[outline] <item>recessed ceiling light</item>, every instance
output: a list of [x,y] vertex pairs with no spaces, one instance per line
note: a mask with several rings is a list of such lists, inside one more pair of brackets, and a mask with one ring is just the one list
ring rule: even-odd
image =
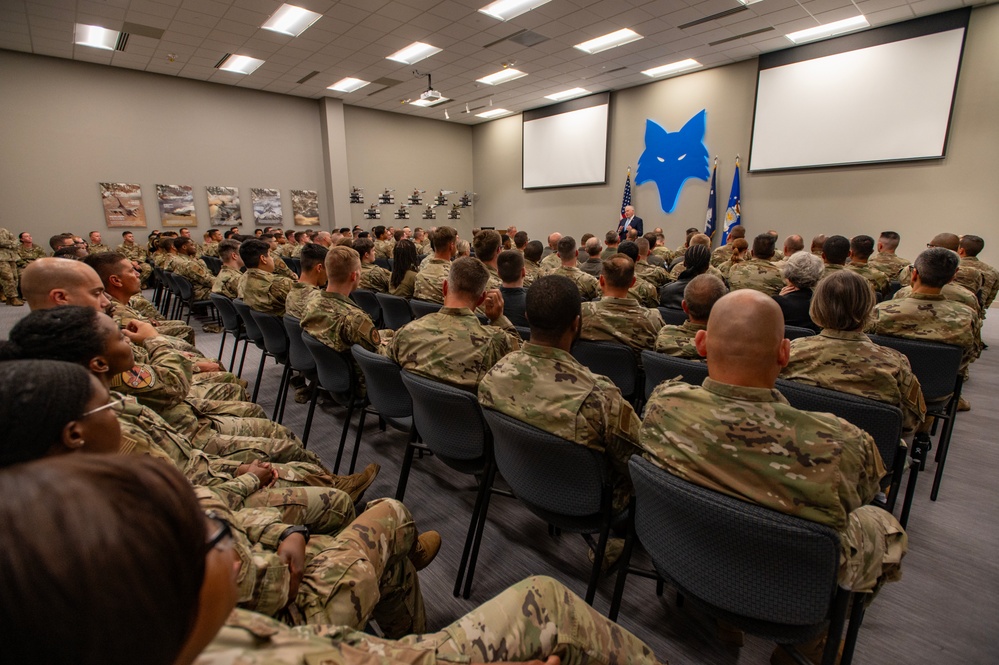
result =
[[575,88],[555,93],[545,96],[545,98],[555,101],[561,101],[581,96],[589,93],[589,91],[580,87]]
[[478,11],[502,21],[506,21],[543,5],[548,3],[551,0],[498,0],[478,10]]
[[763,0],[737,0],[739,3],[746,6],[758,3],[759,2]]
[[323,15],[306,9],[288,4],[284,4],[260,27],[276,32],[294,37],[298,36],[318,20]]
[[353,92],[362,88],[369,84],[370,82],[355,78],[347,77],[327,87],[327,89],[347,93]]
[[786,36],[789,40],[796,44],[807,42],[867,27],[870,25],[866,18],[862,14],[851,18],[822,25],[788,34]]
[[497,85],[526,76],[528,74],[515,69],[508,68],[476,80],[478,82],[490,85]]
[[438,105],[445,102],[450,101],[450,99],[442,97],[438,99],[416,99],[408,103],[413,106],[424,107],[430,107]]
[[641,72],[643,74],[650,77],[660,77],[685,71],[701,67],[701,63],[693,59],[684,60],[655,67]]
[[475,115],[478,117],[485,118],[489,119],[511,114],[512,112],[505,109],[499,108],[495,108]]
[[644,38],[642,36],[630,29],[625,28],[602,36],[574,46],[574,48],[581,50],[590,54],[594,54]]
[[119,32],[98,26],[80,24],[76,24],[75,29],[75,37],[74,41],[76,44],[106,50],[114,50],[119,36]]
[[414,42],[414,43],[391,55],[386,58],[395,61],[406,64],[413,64],[442,51],[442,49],[420,42]]
[[215,67],[221,70],[247,75],[250,74],[263,64],[263,60],[241,55],[230,55],[221,62]]

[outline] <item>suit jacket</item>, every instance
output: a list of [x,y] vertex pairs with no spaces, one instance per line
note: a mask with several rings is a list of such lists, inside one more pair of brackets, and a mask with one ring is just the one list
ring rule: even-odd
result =
[[[639,238],[644,234],[643,225],[643,221],[640,217],[636,216],[632,218],[629,228],[635,228],[638,233]],[[626,220],[622,219],[619,224],[618,231],[619,238],[623,241],[626,237],[625,224]]]

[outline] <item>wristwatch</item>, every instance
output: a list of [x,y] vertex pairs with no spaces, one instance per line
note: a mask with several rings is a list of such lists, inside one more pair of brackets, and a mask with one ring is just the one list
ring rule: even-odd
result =
[[285,540],[289,536],[296,533],[301,534],[304,538],[306,544],[308,544],[310,537],[309,529],[303,525],[295,525],[287,528],[283,531],[278,540],[279,544]]

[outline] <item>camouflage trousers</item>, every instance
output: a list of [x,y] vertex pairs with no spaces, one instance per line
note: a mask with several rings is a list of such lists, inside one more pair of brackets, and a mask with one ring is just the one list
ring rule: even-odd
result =
[[901,579],[900,563],[907,550],[907,536],[900,524],[890,513],[873,506],[863,506],[849,513],[846,531],[840,533],[841,551],[838,581],[840,586],[861,593],[876,593],[884,583]]
[[16,261],[0,261],[0,286],[2,286],[3,294],[8,301],[14,299],[18,298],[18,271]]
[[[314,465],[324,474],[328,476],[318,456],[302,447],[301,443],[292,432],[285,430],[289,436],[268,436],[266,426],[261,426],[259,431],[265,432],[259,436],[251,434],[244,435],[237,433],[232,434],[222,433],[206,427],[201,429],[191,442],[206,453],[244,462],[255,460],[263,460],[278,463],[303,462]],[[260,419],[230,419],[234,426],[226,428],[231,431],[251,431]],[[279,427],[280,426],[269,421],[261,421]],[[336,486],[331,480],[328,486]]]
[[[256,403],[238,400],[227,400],[196,398],[189,397],[186,402],[201,414],[200,420],[203,424],[207,424],[215,429],[222,427],[232,427],[232,425],[221,423],[217,426],[212,422],[205,421],[215,418],[243,418],[265,420],[270,423],[262,407]],[[225,387],[225,391],[241,390],[240,384],[224,383],[217,383],[214,387]]]
[[321,487],[302,487],[285,480],[279,480],[274,487],[254,492],[242,502],[242,508],[274,508],[280,512],[282,522],[288,524],[303,525],[309,528],[310,534],[332,536],[340,533],[346,525],[350,524],[356,517],[354,506],[348,494],[335,488]]
[[155,324],[157,329],[162,335],[166,335],[177,338],[191,345],[195,345],[195,332],[193,328],[182,321],[176,320],[161,320]]
[[349,626],[359,630],[374,618],[386,635],[392,638],[425,631],[424,606],[417,573],[408,557],[417,539],[417,532],[411,513],[401,502],[391,499],[380,499],[374,501],[336,537],[318,536],[310,539],[306,554],[306,569],[294,606],[289,608],[287,619],[292,624],[327,624]]
[[[188,392],[188,400],[202,400],[232,402],[249,402],[245,387],[239,382],[227,382],[224,375],[235,376],[225,372],[212,372],[195,374]],[[200,381],[199,377],[207,377]]]

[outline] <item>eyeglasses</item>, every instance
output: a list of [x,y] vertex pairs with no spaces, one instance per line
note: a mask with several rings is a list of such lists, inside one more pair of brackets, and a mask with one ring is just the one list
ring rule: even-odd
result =
[[108,403],[106,404],[81,414],[80,419],[90,416],[107,409],[111,409],[116,415],[120,415],[124,412],[125,402],[121,397],[119,397],[112,395]]
[[217,528],[213,535],[206,541],[206,552],[216,548],[223,552],[231,550],[234,545],[232,534],[232,530],[230,524],[213,511],[206,511],[205,515]]

